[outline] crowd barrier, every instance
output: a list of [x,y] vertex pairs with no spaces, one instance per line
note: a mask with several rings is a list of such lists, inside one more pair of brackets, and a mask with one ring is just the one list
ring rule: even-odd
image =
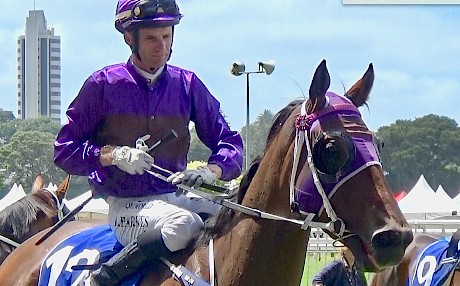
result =
[[[412,229],[414,233],[428,233],[439,234],[448,236],[453,234],[456,230],[460,228],[460,220],[407,220]],[[320,229],[316,228],[312,228],[310,235],[308,247],[307,248],[307,252],[315,252],[334,253],[335,251],[333,244],[333,239],[328,236],[325,232]]]
[[[316,273],[329,263],[338,257],[335,247],[333,245],[334,240],[322,230],[317,228],[312,228],[311,231],[307,248],[306,258],[306,262],[301,286],[311,286],[311,280]],[[460,228],[460,220],[407,220],[414,233],[431,233],[449,236],[453,234],[456,230]],[[373,274],[371,273],[365,273],[367,280],[370,281]]]

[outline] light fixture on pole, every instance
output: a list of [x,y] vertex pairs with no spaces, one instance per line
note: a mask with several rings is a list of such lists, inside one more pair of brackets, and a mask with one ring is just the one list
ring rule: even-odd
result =
[[249,119],[250,121],[249,114],[249,100],[250,96],[249,81],[249,75],[256,73],[264,73],[269,76],[274,70],[275,66],[275,61],[273,60],[262,62],[258,62],[258,71],[251,71],[249,72],[245,71],[245,67],[244,63],[240,62],[234,62],[231,67],[231,74],[235,76],[239,76],[246,73],[246,122],[245,143],[245,170],[247,171],[249,167]]

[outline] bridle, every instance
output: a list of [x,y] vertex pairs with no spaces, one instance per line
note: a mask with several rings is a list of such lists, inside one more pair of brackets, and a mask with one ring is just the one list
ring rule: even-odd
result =
[[[330,101],[328,105],[319,111],[307,115],[306,108],[306,101],[302,102],[301,113],[297,118],[295,122],[296,132],[293,166],[290,181],[290,201],[291,211],[300,213],[305,216],[305,220],[292,219],[269,213],[230,201],[230,196],[223,194],[218,195],[204,191],[199,188],[192,188],[182,184],[175,185],[179,188],[175,194],[179,195],[185,192],[190,192],[204,198],[226,207],[253,217],[287,222],[300,225],[302,230],[306,230],[312,227],[322,228],[329,231],[334,234],[339,238],[343,239],[346,231],[348,236],[356,235],[346,230],[344,221],[337,216],[331,204],[330,199],[337,189],[341,186],[348,180],[366,168],[373,165],[381,165],[376,146],[374,140],[364,140],[361,142],[352,137],[353,145],[356,155],[350,156],[334,175],[336,181],[330,190],[324,189],[323,183],[326,187],[326,182],[322,182],[320,178],[320,173],[315,165],[311,143],[311,130],[315,128],[315,124],[322,118],[331,114],[356,116],[360,118],[361,115],[357,107],[347,98],[328,92],[325,97]],[[296,176],[299,165],[300,154],[304,144],[307,149],[307,161],[313,177],[311,189],[317,190],[314,192],[320,195],[322,206],[320,210],[310,212],[303,209],[303,205],[299,198],[301,198],[301,191],[295,187],[296,180]],[[314,218],[317,214],[322,212],[323,207],[331,222],[325,222],[315,221]],[[166,182],[168,177],[150,170],[144,170],[149,174]],[[169,174],[171,171],[162,168],[154,164],[151,165],[156,169]],[[339,133],[339,136],[346,137],[345,132]],[[367,149],[364,155],[361,149]]]
[[47,188],[45,188],[42,190],[48,191],[53,197],[54,201],[56,205],[57,211],[57,221],[54,223],[56,223],[61,220],[64,216],[65,215],[64,210],[65,205],[64,200],[60,201],[55,192]]
[[[313,220],[315,216],[325,210],[330,222],[325,224],[325,226],[333,226],[331,232],[339,238],[343,238],[346,231],[346,226],[343,220],[338,217],[331,204],[330,199],[337,189],[341,186],[348,180],[366,168],[373,165],[381,165],[377,150],[373,141],[369,153],[373,154],[365,158],[361,164],[353,164],[356,160],[355,152],[360,154],[356,144],[352,142],[353,146],[348,148],[350,154],[342,165],[335,174],[329,174],[326,178],[333,178],[334,184],[327,184],[330,188],[325,190],[324,184],[326,184],[324,175],[320,172],[315,164],[314,151],[315,146],[312,143],[312,131],[316,126],[321,118],[332,115],[344,115],[357,117],[361,117],[359,110],[351,101],[344,97],[328,92],[325,96],[329,101],[323,109],[313,113],[307,114],[306,105],[306,101],[303,102],[300,113],[295,120],[296,133],[293,166],[290,181],[290,204],[292,212],[298,212],[306,216],[304,225],[313,225]],[[302,191],[295,187],[300,156],[304,144],[307,151],[307,161],[312,177],[312,184],[308,186],[310,191],[316,190],[317,194],[321,197],[322,206],[319,211],[302,208],[302,200],[298,198],[302,196]],[[332,131],[332,133],[343,138],[346,142],[348,136],[342,132]]]

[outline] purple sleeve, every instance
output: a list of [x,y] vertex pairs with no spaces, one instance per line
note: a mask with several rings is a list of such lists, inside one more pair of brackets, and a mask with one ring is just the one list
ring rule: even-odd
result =
[[66,124],[61,128],[54,145],[54,163],[69,174],[84,176],[94,175],[101,172],[102,167],[99,161],[99,156],[100,146],[95,145],[90,142],[90,138],[96,131],[97,127],[101,121],[103,115],[101,102],[103,93],[103,85],[92,76],[86,80],[77,96],[70,105],[66,113],[68,119]]
[[211,149],[212,153],[207,163],[219,165],[222,170],[221,180],[228,181],[237,177],[241,174],[242,166],[242,155],[243,145],[241,136],[238,132],[232,131],[220,111],[220,103],[210,93],[203,83],[195,76],[192,77],[190,91],[192,98],[192,113],[191,118],[194,122],[198,137],[207,147]]

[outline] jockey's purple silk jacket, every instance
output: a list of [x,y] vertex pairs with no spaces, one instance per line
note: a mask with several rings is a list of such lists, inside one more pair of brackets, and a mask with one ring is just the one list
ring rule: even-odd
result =
[[179,137],[161,145],[154,151],[155,164],[174,172],[185,170],[190,142],[189,123],[193,120],[198,135],[202,142],[212,150],[208,162],[220,166],[223,172],[221,180],[230,180],[240,175],[242,163],[242,139],[238,133],[231,130],[219,110],[221,105],[211,94],[199,78],[192,72],[168,64],[153,86],[149,86],[146,79],[138,73],[132,63],[128,62],[106,67],[93,73],[84,83],[78,95],[70,105],[67,111],[68,122],[62,128],[55,142],[54,162],[69,174],[88,176],[94,193],[101,196],[134,197],[173,192],[175,187],[147,173],[140,175],[131,175],[120,170],[115,166],[103,167],[99,161],[100,149],[106,145],[130,146],[135,147],[135,140],[147,133],[152,137],[146,142],[150,147],[174,129]]

